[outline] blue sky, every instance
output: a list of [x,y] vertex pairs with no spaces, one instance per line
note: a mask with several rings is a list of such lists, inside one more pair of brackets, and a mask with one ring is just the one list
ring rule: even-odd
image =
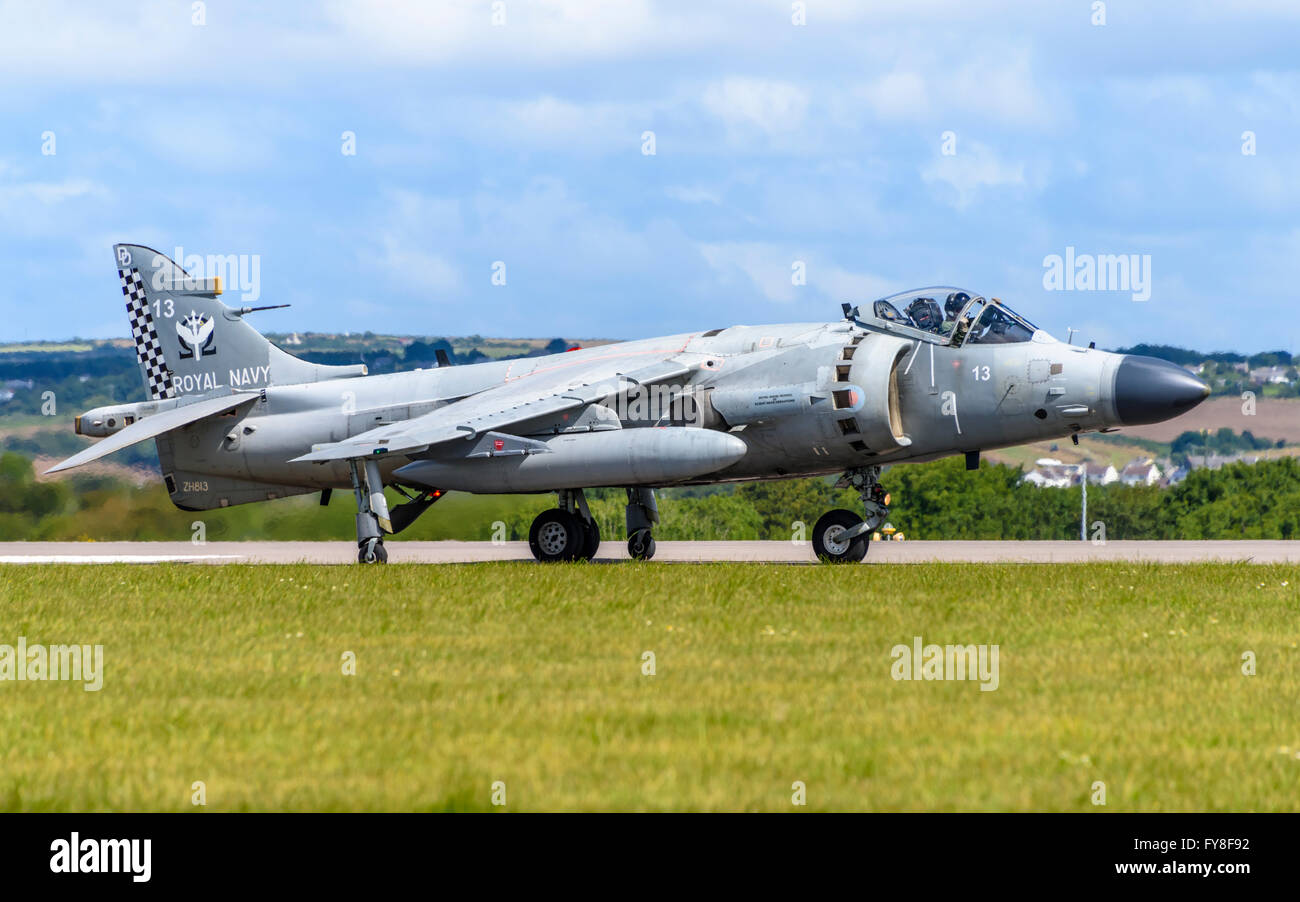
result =
[[[127,336],[110,248],[120,239],[187,254],[259,254],[261,304],[293,303],[256,320],[264,331],[378,331],[439,335],[635,337],[748,323],[836,319],[841,300],[862,301],[920,284],[959,284],[1002,299],[1051,332],[1108,347],[1146,341],[1213,349],[1300,351],[1300,3],[1274,0],[1107,2],[1101,26],[1092,0],[859,3],[805,0],[806,25],[794,25],[789,0],[476,2],[251,3],[208,0],[198,26],[192,2],[0,3],[0,265],[0,340]],[[1129,291],[1045,291],[1044,258],[1070,247],[1078,253],[1151,255],[1151,300],[1135,303]],[[790,284],[793,261],[805,262],[807,285]],[[492,285],[493,262],[505,262],[506,285]],[[356,155],[342,154],[343,131],[356,134]],[[654,131],[655,154],[643,154],[643,132]],[[1255,154],[1243,154],[1243,132],[1254,133]]]

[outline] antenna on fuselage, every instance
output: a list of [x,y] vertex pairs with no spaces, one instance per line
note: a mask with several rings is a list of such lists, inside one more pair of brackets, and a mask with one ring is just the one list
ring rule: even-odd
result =
[[288,308],[291,304],[279,304],[277,305],[272,305],[253,307],[246,306],[233,311],[238,316],[243,316],[250,313],[274,309]]

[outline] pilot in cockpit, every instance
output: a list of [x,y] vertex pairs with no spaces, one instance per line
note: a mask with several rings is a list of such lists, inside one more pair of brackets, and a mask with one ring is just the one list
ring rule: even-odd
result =
[[939,306],[933,298],[921,297],[912,301],[906,309],[906,313],[915,327],[928,332],[938,334],[943,321]]
[[970,295],[963,291],[957,291],[949,294],[944,305],[945,318],[939,330],[940,334],[951,334],[955,326],[958,317],[970,299]]

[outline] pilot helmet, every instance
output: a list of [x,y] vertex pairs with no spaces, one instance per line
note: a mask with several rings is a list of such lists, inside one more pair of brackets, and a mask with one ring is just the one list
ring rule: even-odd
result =
[[907,306],[907,314],[918,328],[929,331],[938,328],[942,322],[939,306],[933,298],[923,297],[914,300]]
[[963,291],[957,291],[949,294],[946,300],[944,307],[947,319],[955,319],[970,300],[970,295]]

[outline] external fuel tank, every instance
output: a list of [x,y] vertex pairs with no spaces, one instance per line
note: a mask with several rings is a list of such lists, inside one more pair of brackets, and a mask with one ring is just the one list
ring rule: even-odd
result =
[[749,447],[740,437],[724,432],[692,427],[672,426],[561,434],[547,438],[527,439],[502,435],[475,446],[474,454],[450,455],[417,460],[396,470],[393,477],[404,484],[480,493],[504,493],[548,491],[559,485],[575,488],[606,486],[662,485],[722,470],[743,458]]

